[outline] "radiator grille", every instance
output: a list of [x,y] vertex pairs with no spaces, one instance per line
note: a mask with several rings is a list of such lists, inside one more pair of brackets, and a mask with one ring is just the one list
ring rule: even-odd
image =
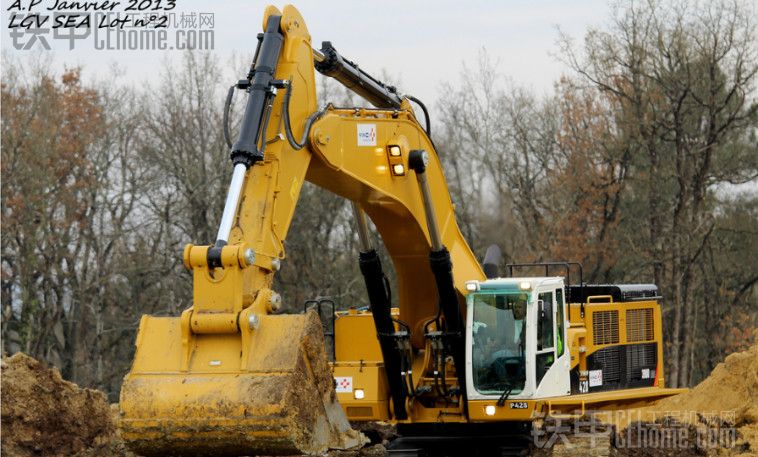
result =
[[594,354],[594,369],[602,369],[603,375],[603,384],[617,383],[621,381],[621,373],[620,352],[618,347],[611,347],[609,348],[601,349]]
[[641,309],[631,309],[626,311],[626,320],[627,342],[636,342],[651,341],[654,339],[653,322],[653,308],[643,308]]
[[626,356],[627,371],[632,376],[637,376],[642,368],[655,368],[657,361],[657,348],[656,344],[640,344],[638,345],[631,345],[627,346],[628,350]]
[[[627,388],[649,387],[654,385],[656,376],[658,343],[638,343],[636,344],[620,344],[607,346],[594,352],[587,357],[587,367],[588,371],[597,370],[602,370],[602,384],[589,386],[589,391],[603,391]],[[579,392],[578,372],[573,379],[572,392]]]
[[599,311],[593,312],[593,343],[596,345],[611,344],[615,344],[619,343],[618,311],[614,310],[608,311]]

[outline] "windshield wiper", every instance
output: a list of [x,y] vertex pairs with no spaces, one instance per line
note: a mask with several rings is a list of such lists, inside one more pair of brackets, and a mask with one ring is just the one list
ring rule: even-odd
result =
[[503,407],[505,403],[511,393],[514,389],[514,385],[508,384],[503,392],[503,393],[499,398],[497,402],[497,406]]

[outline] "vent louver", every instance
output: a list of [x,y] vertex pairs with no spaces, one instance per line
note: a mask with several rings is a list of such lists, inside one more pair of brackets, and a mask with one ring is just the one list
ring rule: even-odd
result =
[[626,322],[627,342],[638,342],[651,341],[654,339],[653,320],[653,308],[643,308],[641,309],[631,309],[626,311]]
[[619,343],[619,334],[618,311],[614,310],[607,311],[597,311],[593,312],[593,342],[595,345],[614,344]]

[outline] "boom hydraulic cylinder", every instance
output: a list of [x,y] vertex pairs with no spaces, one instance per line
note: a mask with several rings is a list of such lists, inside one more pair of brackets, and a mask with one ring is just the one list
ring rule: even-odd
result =
[[409,166],[416,174],[425,210],[428,231],[431,243],[431,251],[429,257],[431,269],[435,279],[439,297],[439,306],[445,319],[444,326],[444,335],[445,345],[453,357],[459,385],[459,392],[465,399],[465,366],[464,323],[460,310],[452,273],[452,263],[449,251],[442,243],[431,196],[431,192],[426,174],[426,167],[429,161],[428,152],[421,150],[412,150],[409,154]]
[[385,367],[395,418],[402,420],[407,418],[407,413],[405,407],[405,393],[403,389],[404,382],[401,372],[401,360],[393,337],[395,330],[391,315],[391,308],[389,284],[383,271],[380,259],[377,252],[370,245],[365,217],[361,209],[354,202],[353,207],[359,227],[359,237],[361,241],[361,251],[359,255],[359,264],[366,286],[373,318]]

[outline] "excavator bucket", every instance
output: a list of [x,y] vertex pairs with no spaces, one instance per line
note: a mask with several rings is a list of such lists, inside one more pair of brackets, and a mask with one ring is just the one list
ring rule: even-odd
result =
[[190,455],[271,455],[320,454],[330,449],[347,449],[365,444],[366,438],[352,430],[336,398],[333,381],[324,350],[324,340],[320,322],[314,312],[301,315],[261,315],[255,326],[244,326],[236,333],[193,334],[182,330],[182,318],[143,316],[136,342],[136,352],[131,372],[125,377],[120,398],[122,436],[133,451],[145,456]]

